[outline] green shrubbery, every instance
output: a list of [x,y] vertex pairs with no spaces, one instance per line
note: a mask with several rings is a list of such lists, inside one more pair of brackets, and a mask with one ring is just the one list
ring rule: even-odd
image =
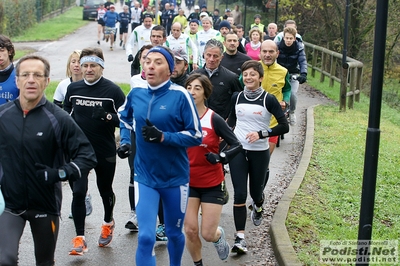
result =
[[61,12],[65,9],[75,5],[75,0],[9,0],[0,1],[0,32],[5,35],[11,37],[19,35],[25,30],[29,28],[36,23],[46,18],[51,14],[58,11]]

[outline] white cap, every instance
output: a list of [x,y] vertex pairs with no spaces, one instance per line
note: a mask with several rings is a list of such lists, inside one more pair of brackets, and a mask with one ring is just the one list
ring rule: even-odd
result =
[[208,17],[209,16],[207,12],[201,12],[200,15],[200,17],[207,16]]
[[201,8],[197,5],[194,6],[195,11],[196,9],[200,9]]

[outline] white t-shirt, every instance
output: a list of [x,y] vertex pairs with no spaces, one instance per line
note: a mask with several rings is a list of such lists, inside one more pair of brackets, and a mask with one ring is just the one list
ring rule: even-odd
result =
[[71,83],[71,78],[67,78],[63,80],[58,84],[58,85],[56,89],[54,94],[53,99],[57,101],[62,102],[64,101],[67,90],[68,85]]

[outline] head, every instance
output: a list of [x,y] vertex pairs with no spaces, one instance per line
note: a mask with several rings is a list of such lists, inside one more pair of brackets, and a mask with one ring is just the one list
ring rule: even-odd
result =
[[201,12],[200,11],[200,7],[197,5],[194,6],[194,11],[197,13]]
[[145,14],[144,17],[143,24],[146,29],[147,29],[151,28],[153,21],[153,16],[150,14]]
[[175,39],[177,39],[181,36],[182,32],[182,28],[183,28],[181,24],[178,22],[176,22],[172,24],[171,29],[171,33]]
[[236,34],[238,35],[239,39],[243,38],[244,36],[244,26],[240,24],[239,24],[237,25],[236,26]]
[[259,61],[254,60],[250,60],[245,62],[244,62],[241,68],[243,79],[243,81],[247,89],[254,90],[260,87],[260,85],[263,79],[264,73],[264,71],[262,65]]
[[99,8],[104,9],[104,3],[100,3],[99,6]]
[[83,75],[83,77],[87,82],[92,83],[100,79],[103,74],[104,66],[104,56],[102,50],[99,48],[93,48],[89,47],[91,48],[86,48],[82,50],[80,57],[81,70]]
[[213,14],[216,16],[218,16],[220,11],[218,11],[220,10],[216,8],[215,10],[214,8]]
[[151,44],[154,46],[161,46],[165,43],[166,39],[166,29],[161,25],[157,25],[153,27],[151,31],[150,38]]
[[111,12],[115,12],[115,6],[114,5],[110,5],[109,9]]
[[212,18],[211,18],[208,16],[204,17],[203,17],[202,21],[201,19],[202,25],[204,30],[206,31],[212,28],[213,24],[213,22]]
[[285,27],[283,33],[284,31],[284,35],[283,39],[285,43],[285,45],[289,47],[293,45],[293,44],[296,40],[296,38],[297,30],[295,28],[291,27]]
[[123,8],[123,12],[125,13],[129,13],[129,7],[126,5],[124,5]]
[[297,26],[295,21],[293,20],[288,20],[286,21],[285,22],[284,27],[292,27],[296,29],[297,29]]
[[254,27],[250,30],[249,35],[250,39],[253,43],[257,43],[261,41],[262,32],[260,31],[258,27]]
[[171,3],[169,8],[170,10],[174,10],[175,8],[174,3]]
[[134,2],[134,7],[137,8],[141,7],[140,6],[140,3],[137,1]]
[[201,8],[201,12],[207,12],[207,6],[206,5],[202,5]]
[[232,17],[227,17],[227,20],[230,24],[232,27],[234,24],[234,18]]
[[224,37],[224,45],[226,49],[226,53],[229,54],[233,55],[237,53],[237,49],[239,45],[239,39],[237,34],[232,31],[229,31]]
[[279,54],[279,51],[277,46],[275,42],[271,40],[265,40],[261,45],[260,52],[260,56],[263,63],[268,66],[274,64]]
[[186,72],[188,68],[188,58],[186,54],[184,55],[180,55],[179,53],[175,52],[174,53],[175,65],[171,77],[172,78],[176,79],[184,75]]
[[268,29],[268,35],[271,37],[273,37],[277,35],[277,33],[278,29],[277,24],[273,23],[269,23],[268,26],[267,31]]
[[166,3],[164,7],[166,11],[167,10],[170,9],[170,3]]
[[228,21],[224,20],[219,24],[219,30],[222,36],[225,36],[231,29],[231,25]]
[[172,73],[174,69],[174,56],[170,49],[166,47],[161,46],[157,46],[150,49],[147,54],[144,62],[143,69],[145,73],[146,79],[149,85],[153,87],[157,86],[169,80]]
[[146,45],[142,46],[138,54],[141,67],[142,66],[144,65],[144,62],[146,58],[146,56],[148,52],[153,46],[154,45]]
[[194,101],[196,105],[200,104],[204,104],[205,100],[209,98],[212,92],[212,85],[208,77],[202,74],[196,73],[192,73],[194,74],[189,75],[185,83],[185,87],[192,96]]
[[44,58],[40,56],[34,55],[28,55],[21,58],[16,65],[16,82],[17,86],[20,91],[20,97],[19,95],[20,102],[25,110],[28,104],[29,110],[36,106],[44,95],[44,92],[50,81],[49,74],[50,76],[50,65],[48,61]]
[[178,11],[179,16],[184,16],[184,11],[181,7]]
[[235,11],[239,11],[239,5],[235,5]]
[[261,19],[261,15],[260,14],[256,14],[254,17],[254,23],[258,25],[259,23],[260,25]]
[[67,62],[66,75],[67,77],[71,77],[74,75],[81,75],[80,58],[81,50],[74,50],[70,55]]
[[215,39],[210,39],[206,44],[204,50],[204,56],[206,64],[206,68],[213,70],[219,67],[221,61],[223,56],[224,49],[223,44],[219,41]]
[[6,68],[13,62],[13,58],[15,55],[15,50],[13,45],[11,41],[7,36],[3,35],[0,34],[0,70],[2,70]]
[[208,13],[206,12],[201,12],[200,15],[200,20],[205,17],[208,17]]
[[193,34],[197,33],[198,31],[199,25],[199,21],[197,20],[191,20],[189,24],[190,29],[190,33]]
[[225,15],[228,17],[232,16],[231,10],[229,9],[225,9]]

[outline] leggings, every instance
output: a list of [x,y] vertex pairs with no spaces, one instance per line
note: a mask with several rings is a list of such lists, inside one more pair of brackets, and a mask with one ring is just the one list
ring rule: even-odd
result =
[[292,76],[290,82],[291,86],[291,90],[290,103],[290,113],[294,113],[296,109],[297,103],[297,94],[299,86],[299,82],[295,79],[294,80]]
[[[252,151],[244,150],[232,159],[229,163],[232,181],[234,189],[234,204],[237,205],[245,204],[247,197],[247,183],[249,178],[249,188],[251,197],[257,206],[261,206],[264,200],[263,195],[269,162],[270,156],[269,149],[262,151]],[[242,208],[234,206],[234,215],[236,230],[240,231],[245,229],[246,217],[246,211],[243,211]]]
[[28,210],[19,214],[6,209],[2,215],[0,215],[0,226],[1,230],[0,245],[0,265],[18,265],[18,254],[19,244],[26,222],[29,221],[34,242],[34,248],[36,263],[36,265],[54,265],[54,256],[59,228],[59,216],[55,215],[51,215],[41,211],[33,210]]
[[156,225],[159,200],[162,199],[165,217],[165,227],[168,238],[167,247],[170,260],[170,266],[180,266],[185,244],[185,237],[182,230],[188,200],[189,188],[188,184],[182,185],[177,187],[165,188],[151,188],[141,183],[135,182],[135,190],[137,202],[136,209],[138,221],[140,228],[138,236],[138,245],[136,253],[136,265],[141,266],[141,265],[156,266],[156,259],[153,253],[153,249],[155,242]]

